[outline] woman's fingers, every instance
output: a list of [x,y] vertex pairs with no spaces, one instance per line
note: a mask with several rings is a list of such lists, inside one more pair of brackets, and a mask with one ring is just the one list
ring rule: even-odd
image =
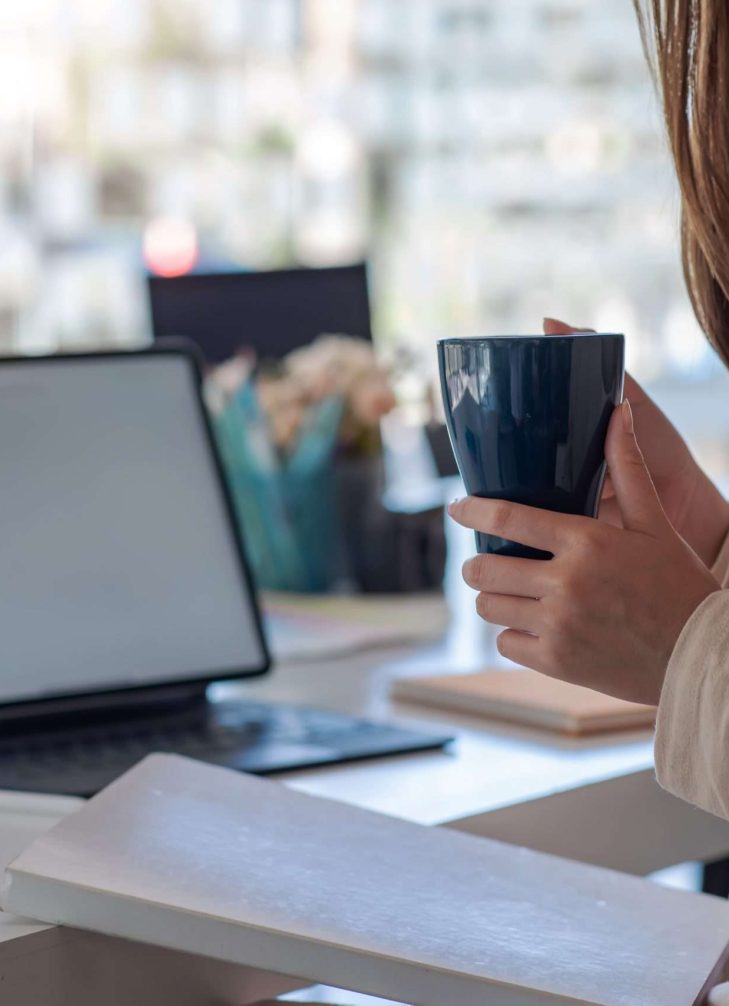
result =
[[496,641],[497,647],[501,655],[518,664],[538,670],[540,666],[540,641],[538,637],[509,628],[500,633]]
[[463,565],[463,577],[468,586],[480,592],[536,598],[540,597],[546,591],[549,581],[548,573],[551,569],[549,564],[526,559],[488,554],[479,554],[467,560]]
[[595,330],[587,327],[577,328],[557,319],[549,318],[543,318],[543,330],[546,335],[567,335],[582,332],[594,332]]
[[463,526],[487,534],[545,551],[556,553],[567,543],[579,524],[590,519],[556,513],[503,500],[485,499],[474,497],[467,497],[451,503],[448,508],[449,515]]
[[543,610],[539,601],[534,599],[494,594],[480,593],[476,599],[476,609],[481,618],[488,623],[511,628],[537,635],[542,625]]

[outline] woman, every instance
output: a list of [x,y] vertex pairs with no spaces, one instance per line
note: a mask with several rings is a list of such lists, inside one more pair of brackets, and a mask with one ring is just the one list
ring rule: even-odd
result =
[[[507,627],[498,637],[498,650],[505,656],[547,674],[639,702],[658,704],[656,759],[658,782],[677,795],[729,820],[729,506],[696,463],[674,427],[631,378],[626,379],[626,402],[613,413],[605,448],[610,476],[599,521],[537,510],[511,503],[470,498],[452,503],[449,513],[462,525],[551,551],[555,558],[548,562],[496,556],[476,556],[463,566],[466,582],[478,591],[477,610],[486,621]],[[666,123],[682,196],[682,249],[686,281],[699,323],[724,362],[729,366],[729,21],[725,0],[650,0],[648,11],[639,11],[646,49],[655,51],[654,70],[662,91]],[[546,334],[571,332],[569,325],[546,319]]]

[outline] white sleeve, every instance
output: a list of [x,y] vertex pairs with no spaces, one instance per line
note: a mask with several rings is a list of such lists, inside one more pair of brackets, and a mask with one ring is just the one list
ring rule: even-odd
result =
[[656,774],[661,786],[692,804],[729,820],[729,590],[723,589],[707,597],[691,616],[682,631],[669,662],[658,709],[655,744]]

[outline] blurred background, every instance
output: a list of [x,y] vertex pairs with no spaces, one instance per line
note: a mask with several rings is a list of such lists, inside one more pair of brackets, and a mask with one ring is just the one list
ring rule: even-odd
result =
[[727,381],[692,317],[679,270],[676,190],[630,0],[599,4],[585,0],[26,0],[0,6],[0,351],[13,353],[141,344],[150,338],[145,275],[368,261],[375,342],[385,352],[408,348],[410,364],[398,375],[397,395],[416,410],[434,366],[433,341],[440,336],[537,331],[545,314],[628,336],[629,366],[657,394],[716,478],[729,477]]

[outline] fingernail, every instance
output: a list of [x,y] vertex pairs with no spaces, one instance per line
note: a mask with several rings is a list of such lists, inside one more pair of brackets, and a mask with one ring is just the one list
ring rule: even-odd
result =
[[625,399],[621,406],[624,431],[630,434],[634,434],[634,423],[632,411],[629,400]]
[[457,507],[461,500],[460,498],[454,498],[448,505],[447,510],[449,514],[452,514],[453,510]]

